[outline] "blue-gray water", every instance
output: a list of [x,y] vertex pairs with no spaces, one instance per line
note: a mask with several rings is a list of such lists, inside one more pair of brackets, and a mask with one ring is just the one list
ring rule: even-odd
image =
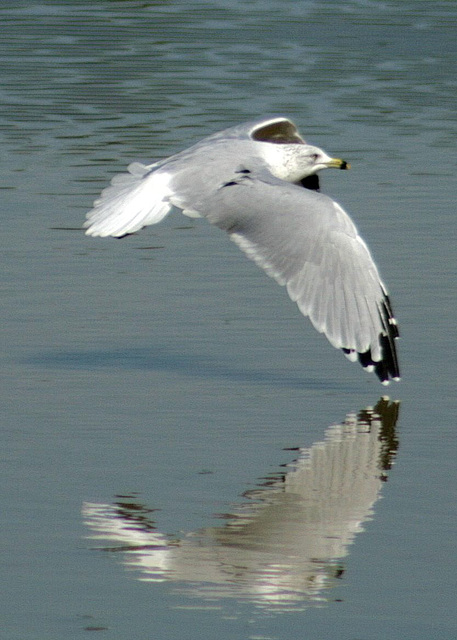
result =
[[[2,224],[2,535],[0,638],[7,640],[53,640],[97,634],[112,639],[253,639],[430,640],[456,637],[455,295],[456,63],[457,12],[453,2],[342,0],[325,2],[268,0],[177,2],[20,0],[0,7],[0,105]],[[371,248],[390,291],[403,333],[399,349],[404,379],[386,390],[400,405],[399,421],[376,439],[354,427],[356,412],[377,402],[386,389],[331,347],[300,315],[283,290],[259,271],[217,228],[176,215],[123,241],[86,238],[78,229],[93,200],[112,175],[134,160],[153,161],[182,149],[209,133],[272,112],[291,117],[309,141],[352,163],[352,170],[323,175],[323,188],[350,212]],[[328,462],[312,466],[314,456],[326,454]],[[307,493],[312,477],[317,484],[313,499]]]

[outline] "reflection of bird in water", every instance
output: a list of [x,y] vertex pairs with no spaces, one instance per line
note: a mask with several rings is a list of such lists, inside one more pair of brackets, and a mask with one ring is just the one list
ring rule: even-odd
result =
[[325,334],[333,346],[340,348],[352,360],[359,360],[364,368],[374,371],[383,383],[400,377],[395,345],[398,331],[386,291],[370,253],[350,218],[336,202],[320,193],[317,173],[326,168],[348,169],[349,165],[342,160],[329,157],[324,151],[305,142],[292,122],[280,117],[236,126],[208,137],[190,148],[165,160],[147,166],[137,163],[130,165],[127,173],[113,178],[111,186],[104,190],[86,219],[87,235],[120,237],[136,232],[144,226],[160,222],[174,206],[189,217],[204,217],[221,229],[253,260],[281,285],[285,285],[290,298],[296,302],[303,315],[308,316],[317,330]]
[[245,494],[248,500],[236,506],[231,514],[226,514],[227,524],[191,533],[179,540],[171,539],[156,531],[150,512],[134,499],[126,497],[112,505],[85,503],[82,510],[85,522],[94,533],[89,537],[112,541],[114,545],[105,549],[123,552],[122,562],[139,570],[139,579],[158,582],[166,580],[189,585],[189,595],[211,598],[234,597],[255,602],[260,606],[273,609],[294,608],[305,602],[326,600],[323,591],[333,586],[344,571],[342,560],[348,553],[348,546],[362,529],[363,522],[371,518],[373,509],[398,447],[395,431],[399,405],[382,398],[373,410],[365,409],[357,415],[349,414],[343,423],[327,428],[324,440],[307,449],[299,449],[297,459],[286,467],[280,476],[273,476],[258,488]]

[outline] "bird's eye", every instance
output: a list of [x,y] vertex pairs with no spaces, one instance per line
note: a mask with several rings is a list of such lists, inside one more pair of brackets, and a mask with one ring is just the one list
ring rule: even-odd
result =
[[318,154],[311,154],[310,157],[312,161],[313,159],[314,163],[319,158]]

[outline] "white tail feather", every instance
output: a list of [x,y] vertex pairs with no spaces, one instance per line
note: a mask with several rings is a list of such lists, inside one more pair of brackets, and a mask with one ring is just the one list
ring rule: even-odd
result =
[[150,171],[154,166],[146,166],[139,163],[133,163],[128,168],[129,173],[114,176],[109,187],[104,190],[101,195],[94,203],[94,207],[87,215],[87,219],[84,224],[87,235],[104,237],[109,236],[119,237],[137,231],[146,225],[158,223],[166,216],[171,207],[169,198],[173,193],[169,187],[171,176],[165,172]]

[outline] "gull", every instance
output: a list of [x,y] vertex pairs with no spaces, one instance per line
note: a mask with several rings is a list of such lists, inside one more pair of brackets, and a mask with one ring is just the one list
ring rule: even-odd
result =
[[400,377],[396,346],[399,333],[387,292],[368,248],[350,217],[337,202],[320,192],[318,172],[326,168],[349,169],[349,164],[343,160],[331,157],[321,149],[305,142],[294,123],[283,117],[274,117],[232,127],[207,137],[191,147],[164,160],[148,165],[135,162],[128,166],[128,173],[116,175],[94,204],[84,224],[88,236],[119,238],[139,231],[142,227],[160,222],[173,208],[190,217],[202,217],[226,232],[244,253],[287,290],[288,295],[319,332],[324,334],[333,346],[342,350],[351,361],[358,361],[368,371],[374,371],[383,384]]

